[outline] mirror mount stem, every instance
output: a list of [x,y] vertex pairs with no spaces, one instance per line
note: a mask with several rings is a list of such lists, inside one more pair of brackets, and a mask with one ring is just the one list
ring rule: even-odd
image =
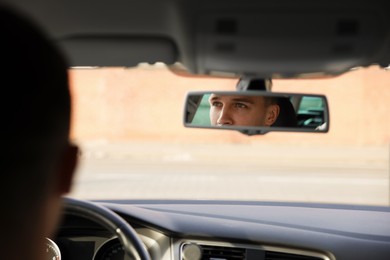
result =
[[272,79],[270,78],[265,79],[263,78],[255,78],[246,76],[242,76],[239,80],[236,86],[236,90],[239,91],[267,91],[271,92],[272,90]]

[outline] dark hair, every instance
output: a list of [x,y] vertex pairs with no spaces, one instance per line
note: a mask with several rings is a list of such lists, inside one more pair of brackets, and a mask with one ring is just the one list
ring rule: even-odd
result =
[[297,126],[297,122],[296,113],[294,108],[289,98],[285,97],[286,98],[277,98],[276,103],[279,106],[280,110],[279,116],[272,126],[283,127],[295,127]]
[[[70,97],[67,70],[68,66],[66,60],[58,49],[47,37],[44,32],[25,16],[7,7],[0,5],[0,32],[2,36],[0,43],[1,63],[0,68],[1,78],[3,83],[0,103],[2,126],[0,130],[2,140],[1,159],[1,170],[4,176],[0,185],[0,193],[9,205],[5,205],[7,213],[14,212],[13,218],[22,217],[17,214],[34,208],[53,183],[55,176],[52,171],[58,161],[68,139],[70,123]],[[6,217],[2,215],[1,220]]]

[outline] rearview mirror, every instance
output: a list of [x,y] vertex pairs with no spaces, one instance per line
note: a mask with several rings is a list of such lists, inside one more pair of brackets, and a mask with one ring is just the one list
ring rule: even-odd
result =
[[193,92],[188,94],[186,100],[184,118],[185,127],[236,130],[248,135],[264,134],[271,131],[306,132],[324,133],[328,132],[329,126],[329,116],[327,98],[323,95],[280,93],[261,91],[223,92],[219,91],[217,92]]

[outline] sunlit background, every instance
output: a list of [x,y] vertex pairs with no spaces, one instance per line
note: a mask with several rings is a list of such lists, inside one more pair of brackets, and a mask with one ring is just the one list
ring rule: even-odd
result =
[[187,92],[202,90],[234,90],[238,79],[214,79],[199,77],[191,78],[177,76],[162,65],[135,68],[75,69],[70,71],[74,106],[73,117],[72,139],[81,146],[82,150],[77,176],[71,196],[87,199],[195,199],[289,201],[389,205],[390,117],[389,93],[390,72],[373,67],[354,71],[332,79],[274,80],[272,91],[323,94],[327,95],[330,108],[330,132],[326,134],[286,133],[270,133],[263,136],[249,137],[237,132],[185,128],[183,124],[184,100]]

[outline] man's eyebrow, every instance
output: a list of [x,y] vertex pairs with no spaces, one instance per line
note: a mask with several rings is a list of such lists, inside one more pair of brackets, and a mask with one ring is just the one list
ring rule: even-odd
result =
[[249,98],[243,97],[239,97],[241,98],[233,98],[232,101],[237,102],[241,102],[253,104],[256,102],[252,101],[254,100]]
[[209,98],[210,101],[220,99],[220,96],[214,96],[216,95],[212,96]]
[[[234,102],[241,102],[245,103],[254,104],[255,102],[252,98],[248,97],[235,97],[237,98],[232,98],[231,101]],[[224,97],[225,96],[220,96],[214,95],[209,98],[209,101],[219,100],[220,99]],[[227,97],[229,97],[228,95]]]

